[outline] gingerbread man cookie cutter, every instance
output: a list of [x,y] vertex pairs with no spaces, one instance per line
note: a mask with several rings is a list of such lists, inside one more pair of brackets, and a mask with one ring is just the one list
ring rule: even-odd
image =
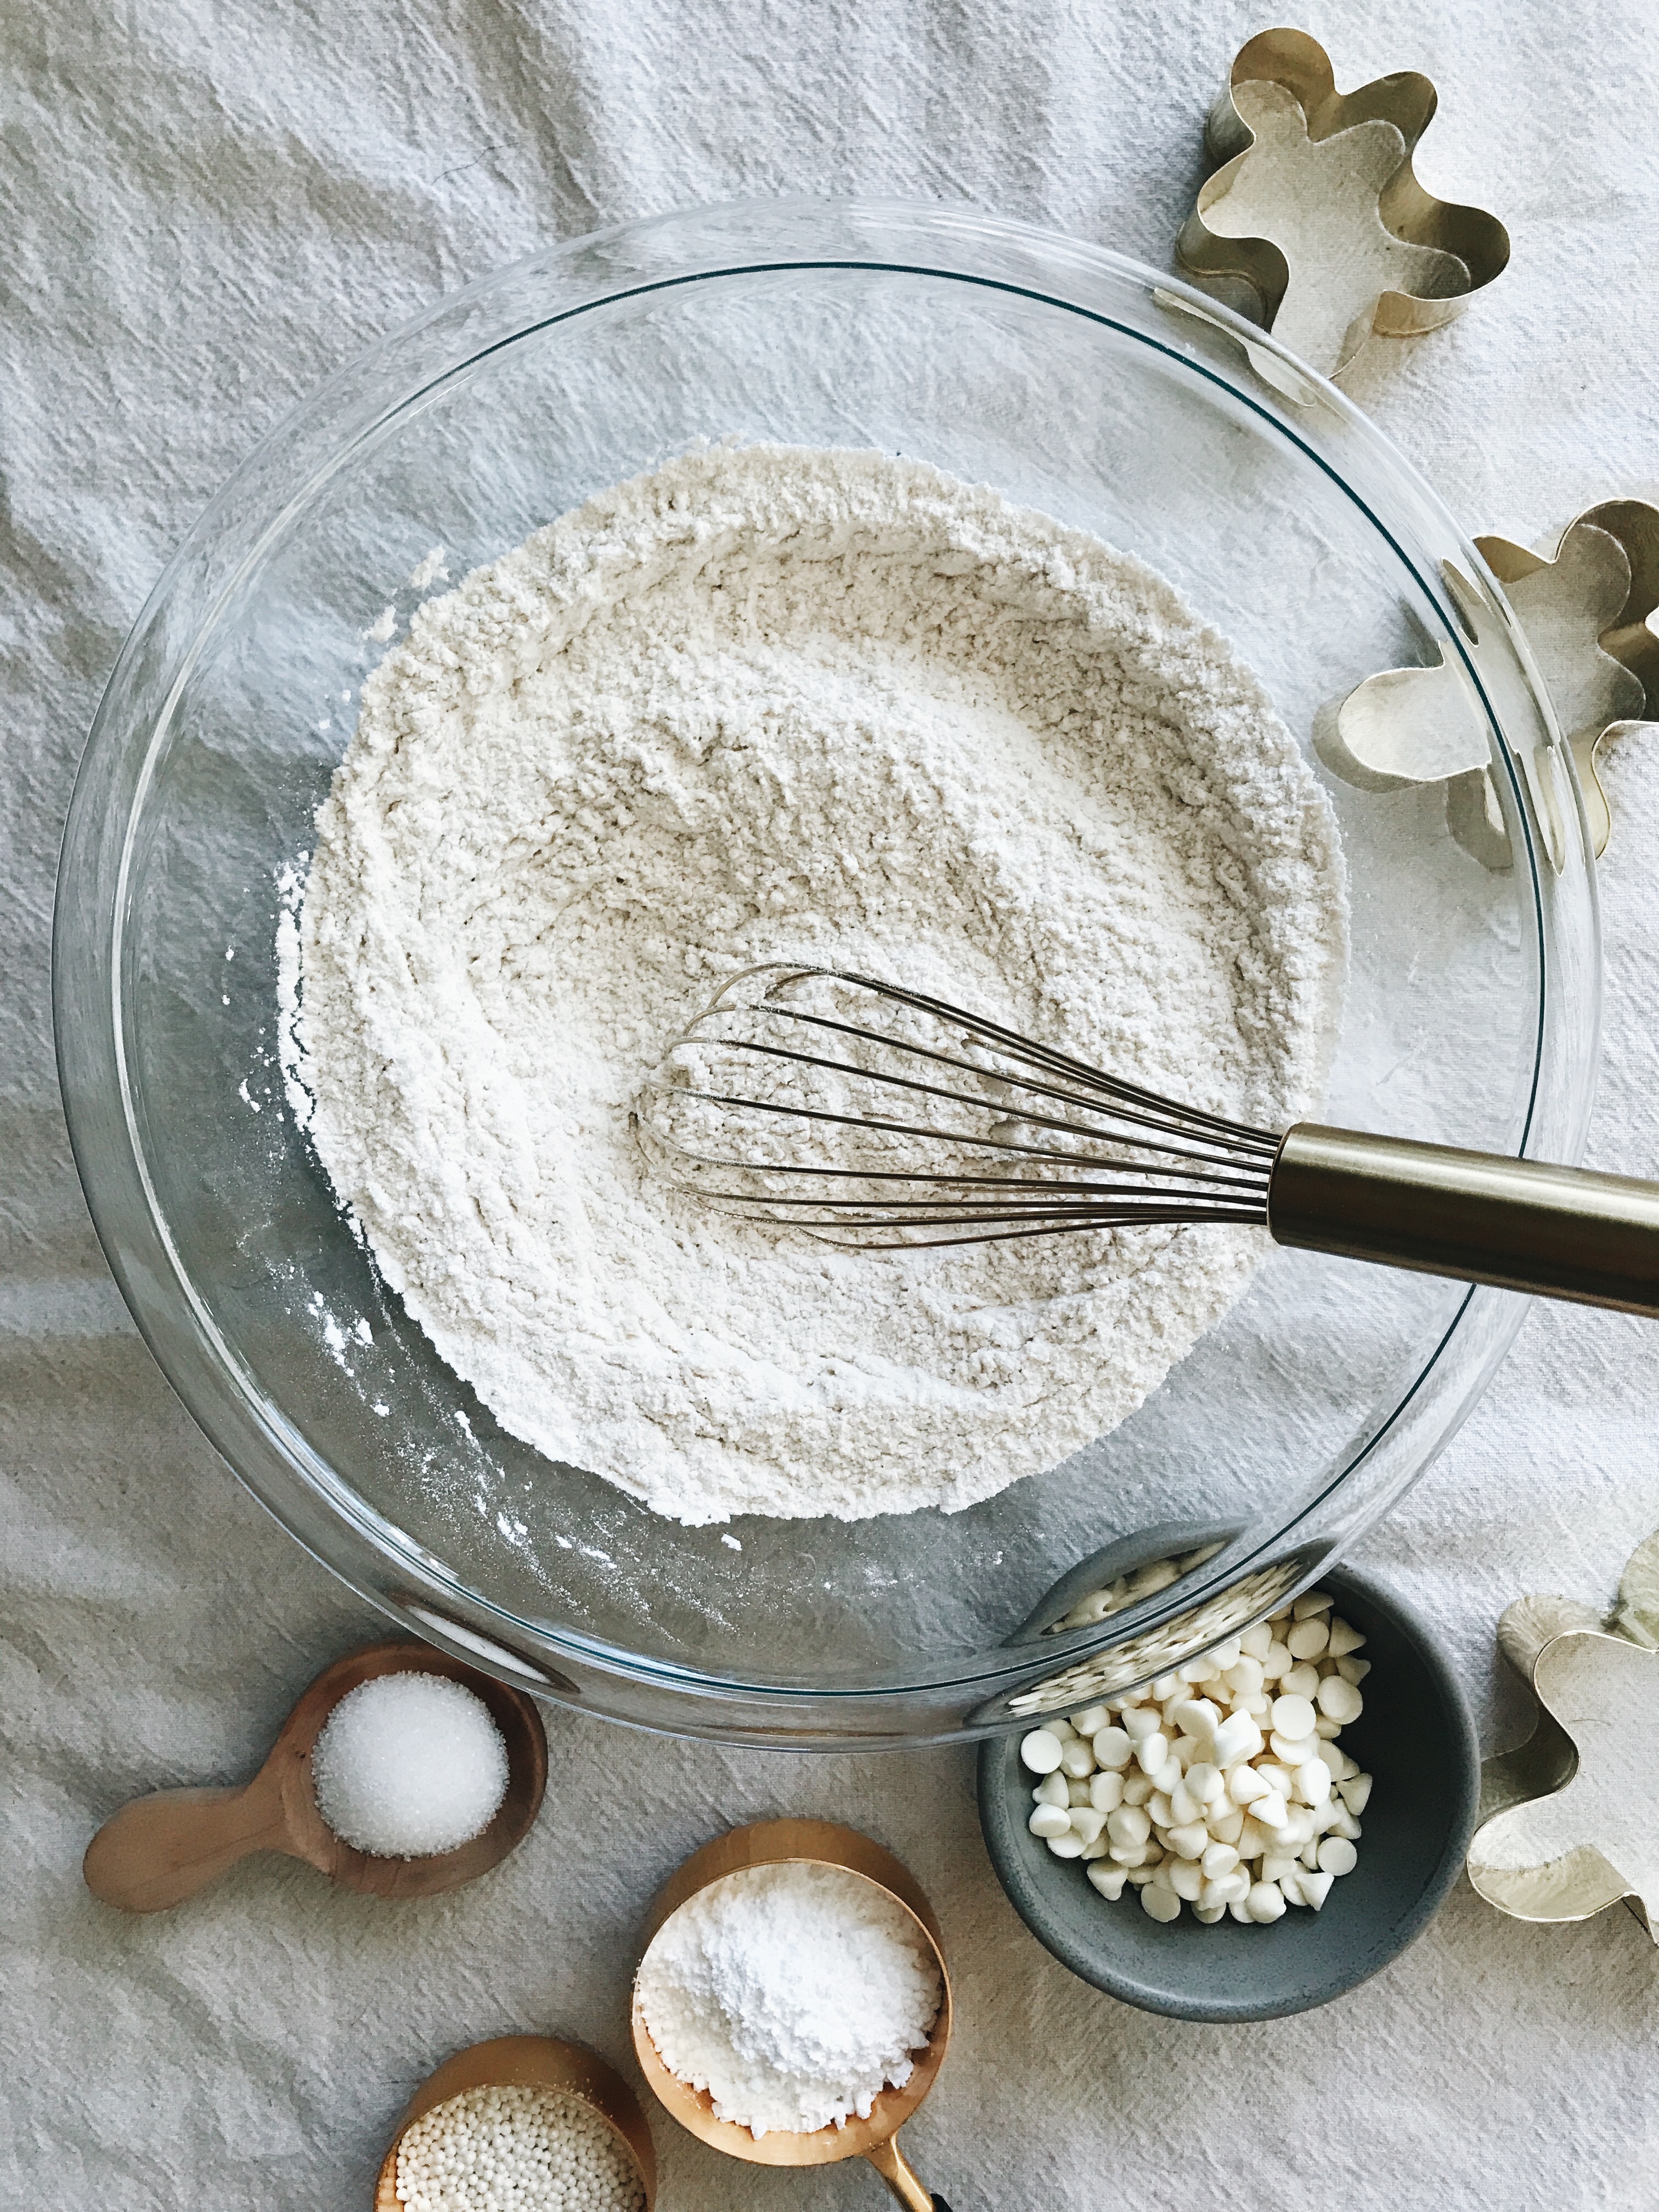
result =
[[1531,1685],[1539,1704],[1539,1723],[1523,1746],[1484,1763],[1480,1818],[1465,1863],[1476,1893],[1510,1916],[1535,1923],[1581,1921],[1623,1899],[1659,1942],[1659,1827],[1652,1811],[1651,1762],[1659,1748],[1659,1542],[1658,1534],[1638,1547],[1624,1571],[1619,1607],[1608,1626],[1589,1607],[1553,1595],[1523,1598],[1506,1610],[1498,1632],[1502,1652]]
[[1314,38],[1295,29],[1273,29],[1253,38],[1240,51],[1206,125],[1206,149],[1215,167],[1176,242],[1176,262],[1185,276],[1225,295],[1322,374],[1340,377],[1372,337],[1415,336],[1449,323],[1507,266],[1510,245],[1503,224],[1485,210],[1440,201],[1415,178],[1412,156],[1438,104],[1434,84],[1418,72],[1401,72],[1340,94],[1328,56]]
[[1659,715],[1659,507],[1637,499],[1614,499],[1585,509],[1562,531],[1552,554],[1528,549],[1499,535],[1479,536],[1474,543],[1501,585],[1534,653],[1578,773],[1595,854],[1604,852],[1612,831],[1612,812],[1596,770],[1603,748]]
[[[1594,850],[1599,858],[1612,833],[1612,813],[1596,770],[1604,747],[1659,715],[1659,508],[1638,499],[1617,499],[1586,509],[1541,550],[1492,533],[1475,539],[1532,653],[1579,780]],[[1492,870],[1510,865],[1509,842],[1488,767],[1490,743],[1484,711],[1455,669],[1437,654],[1428,665],[1379,672],[1322,710],[1315,724],[1315,748],[1331,771],[1363,790],[1384,791],[1416,784],[1445,783],[1448,825],[1459,842]],[[1478,618],[1478,599],[1466,580],[1452,572],[1447,578],[1467,621]]]

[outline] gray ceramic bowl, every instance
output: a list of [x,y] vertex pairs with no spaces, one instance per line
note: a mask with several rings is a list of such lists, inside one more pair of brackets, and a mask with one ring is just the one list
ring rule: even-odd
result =
[[1428,1924],[1458,1875],[1473,1825],[1480,1783],[1479,1748],[1462,1690],[1423,1625],[1399,1599],[1370,1578],[1346,1567],[1328,1567],[1318,1583],[1335,1594],[1340,1612],[1368,1638],[1364,1713],[1342,1734],[1342,1746],[1376,1778],[1354,1872],[1335,1882],[1322,1912],[1294,1909],[1273,1925],[1199,1924],[1188,1911],[1169,1925],[1151,1919],[1131,1889],[1115,1905],[1096,1893],[1078,1863],[1057,1860],[1028,1829],[1032,1779],[1018,1761],[1018,1735],[997,1737],[981,1747],[978,1786],[981,1825],[988,1852],[1011,1901],[1038,1939],[1079,1976],[1116,1997],[1151,2011],[1195,2021],[1236,2023],[1289,2014],[1329,2001],[1368,1978],[1405,1949]]

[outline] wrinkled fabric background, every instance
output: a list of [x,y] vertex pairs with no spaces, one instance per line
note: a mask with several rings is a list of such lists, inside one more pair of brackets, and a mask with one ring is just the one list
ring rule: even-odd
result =
[[[1480,2207],[1646,2207],[1659,2131],[1659,1955],[1630,1914],[1531,1933],[1460,1892],[1414,1951],[1326,2011],[1256,2029],[1182,2027],[1124,2008],[1075,1980],[1024,1933],[979,1844],[968,1753],[815,1761],[653,1741],[553,1711],[550,1807],[527,1846],[487,1883],[418,1908],[356,1899],[289,1863],[260,1860],[171,1916],[130,1922],[93,1903],[77,1871],[91,1831],[139,1789],[250,1772],[297,1691],[378,1624],[240,1491],[175,1401],[125,1317],[84,1212],[55,1093],[48,994],[50,907],[59,830],[85,730],[123,635],[179,536],[253,440],[348,355],[457,284],[548,240],[692,201],[803,191],[935,196],[1035,220],[1164,264],[1199,178],[1201,120],[1237,45],[1269,19],[1235,3],[842,0],[429,0],[46,6],[0,12],[4,696],[0,796],[0,2203],[327,2212],[366,2206],[386,2133],[415,2081],[457,2044],[517,2027],[563,2029],[626,2058],[626,1967],[641,1907],[672,1863],[726,1822],[788,1809],[864,1824],[902,1851],[937,1898],[960,1989],[951,2063],[907,2140],[955,2206]],[[1431,190],[1494,209],[1516,242],[1511,270],[1449,333],[1386,350],[1352,386],[1470,524],[1528,538],[1601,496],[1659,492],[1659,319],[1650,281],[1659,179],[1650,14],[1641,0],[1607,0],[1589,26],[1549,0],[1374,9],[1350,0],[1307,11],[1346,88],[1401,66],[1429,71],[1443,103],[1417,165]],[[1476,1417],[1363,1556],[1425,1607],[1468,1670],[1492,1747],[1523,1732],[1522,1701],[1492,1668],[1492,1626],[1510,1595],[1550,1587],[1605,1602],[1629,1548],[1659,1521],[1659,1336],[1633,1320],[1535,1309]],[[1620,820],[1604,870],[1607,1042],[1591,1159],[1659,1176],[1659,747],[1632,742],[1608,775]],[[873,2176],[736,2169],[661,2122],[665,2212],[873,2203]]]

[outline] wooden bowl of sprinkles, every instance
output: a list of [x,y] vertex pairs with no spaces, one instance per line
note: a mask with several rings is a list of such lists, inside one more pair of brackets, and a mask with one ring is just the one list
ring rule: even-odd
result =
[[462,2049],[437,2069],[418,2088],[401,2118],[379,2173],[373,2212],[402,2212],[403,2202],[398,2195],[398,2161],[403,2138],[411,2126],[443,2104],[479,2088],[520,2087],[560,2091],[582,2102],[604,2122],[628,2156],[643,2191],[645,2212],[653,2212],[656,2186],[654,2142],[637,2098],[612,2067],[581,2044],[520,2033],[494,2039]]
[[927,2039],[902,2087],[885,2087],[874,2098],[870,2113],[808,2133],[770,2129],[757,2139],[747,2127],[715,2117],[709,2091],[694,2089],[668,2069],[650,2036],[635,1990],[631,2013],[635,2051],[647,2083],[673,2118],[697,2138],[732,2157],[771,2166],[811,2166],[862,2155],[874,2166],[895,2197],[912,2212],[950,2212],[917,2178],[896,2142],[897,2131],[927,2099],[944,2061],[952,2027],[952,1999],[939,1923],[926,1893],[901,1861],[858,1831],[817,1820],[787,1819],[747,1825],[718,1838],[687,1858],[659,1891],[647,1916],[641,1958],[670,1917],[700,1891],[747,1868],[791,1862],[822,1864],[853,1873],[884,1893],[915,1920],[932,1952],[939,1975],[941,2000]]

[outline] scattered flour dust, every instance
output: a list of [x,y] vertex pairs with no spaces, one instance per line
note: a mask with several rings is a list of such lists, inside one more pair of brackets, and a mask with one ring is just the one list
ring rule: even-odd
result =
[[638,1971],[636,1996],[648,2033],[668,2070],[696,2088],[709,2090],[714,2116],[749,2128],[757,2138],[774,2130],[803,2133],[866,2117],[884,2087],[904,2087],[939,2009],[944,1990],[934,1954],[908,1912],[884,1891],[848,1869],[796,1861],[748,1868],[708,1885],[670,1916],[648,1947]]
[[629,1127],[630,1101],[673,1038],[731,975],[765,960],[826,961],[898,976],[1196,1104],[1279,1126],[1317,1106],[1339,1018],[1347,930],[1343,863],[1333,812],[1256,679],[1144,563],[987,490],[876,453],[726,445],[696,451],[599,496],[424,606],[364,686],[356,730],[317,818],[315,853],[286,885],[280,963],[287,1091],[359,1233],[437,1350],[519,1437],[693,1525],[740,1513],[849,1517],[971,1504],[1060,1460],[1129,1414],[1241,1291],[1266,1248],[1265,1232],[1163,1228],[871,1256],[714,1214],[650,1173]]

